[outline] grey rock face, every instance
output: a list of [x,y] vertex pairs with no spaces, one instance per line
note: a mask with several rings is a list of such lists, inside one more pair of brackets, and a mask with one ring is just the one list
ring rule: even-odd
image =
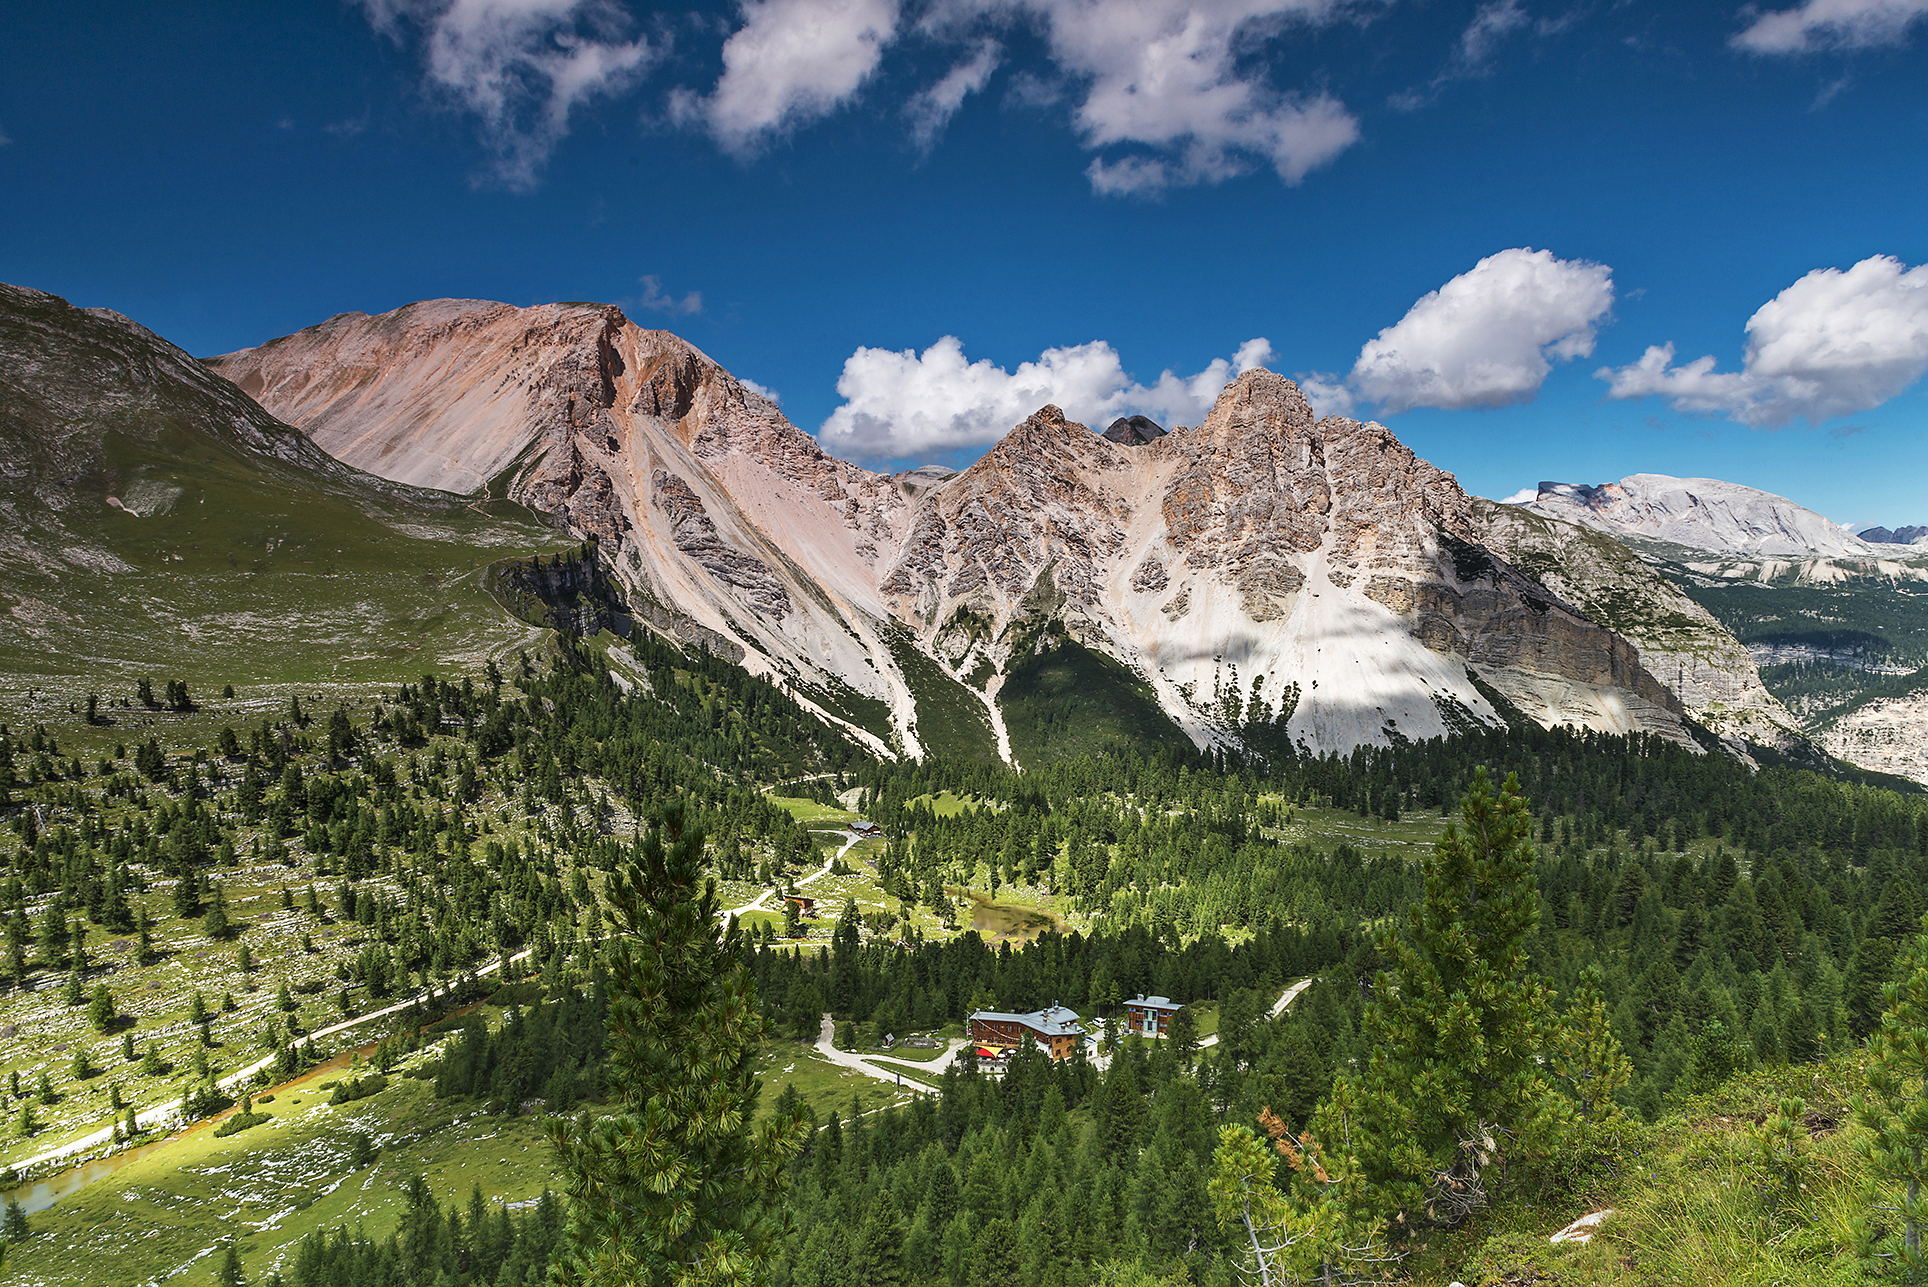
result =
[[1140,415],[1115,419],[1102,435],[1108,440],[1123,446],[1141,446],[1165,435],[1166,430],[1148,417]]

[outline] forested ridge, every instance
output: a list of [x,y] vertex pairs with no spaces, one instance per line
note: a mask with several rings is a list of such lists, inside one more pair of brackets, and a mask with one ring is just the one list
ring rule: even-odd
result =
[[[595,1115],[606,1098],[608,880],[672,808],[708,840],[705,861],[719,879],[780,888],[825,859],[820,842],[763,788],[855,791],[884,834],[873,877],[897,904],[953,917],[963,886],[1041,890],[1084,917],[1089,928],[992,946],[975,932],[931,935],[898,918],[842,909],[828,942],[800,949],[766,918],[740,947],[774,1042],[814,1038],[824,1012],[866,1036],[946,1029],[977,1008],[1028,1010],[1062,1001],[1100,1027],[1131,994],[1157,992],[1214,1012],[1217,1044],[1121,1042],[1108,1067],[1022,1055],[998,1076],[966,1064],[910,1108],[822,1115],[789,1170],[787,1208],[798,1231],[774,1259],[775,1282],[1085,1283],[1135,1272],[1230,1283],[1244,1253],[1210,1189],[1222,1127],[1273,1117],[1290,1136],[1311,1130],[1336,1086],[1374,1054],[1389,939],[1427,889],[1418,863],[1369,841],[1374,825],[1454,812],[1479,771],[1518,781],[1534,914],[1520,936],[1521,968],[1546,982],[1551,1016],[1593,1005],[1630,1067],[1611,1097],[1635,1121],[1653,1121],[1740,1073],[1809,1066],[1874,1034],[1923,910],[1918,891],[1928,873],[1928,800],[1784,767],[1761,770],[1655,738],[1515,728],[1335,756],[1256,760],[1129,745],[1019,773],[977,762],[877,762],[770,686],[716,659],[646,640],[617,668],[586,648],[457,681],[427,675],[366,709],[288,710],[192,751],[147,738],[87,765],[45,728],[0,730],[0,912],[8,921],[7,983],[31,994],[66,983],[64,1005],[108,994],[102,1038],[191,1042],[162,1062],[183,1070],[229,1010],[209,1001],[195,1018],[144,1014],[119,979],[145,962],[151,925],[168,916],[242,952],[268,917],[229,914],[226,886],[268,872],[290,926],[353,928],[303,968],[343,1015],[372,1001],[468,986],[484,964],[525,982],[495,1032],[477,1017],[420,1035],[435,1093],[505,1111]],[[292,1282],[340,1282],[341,1265],[380,1263],[394,1282],[493,1282],[435,1238],[363,1243],[343,1234],[308,1251]],[[1349,810],[1367,839],[1332,841],[1303,825],[1309,811]],[[1579,1193],[1572,1172],[1526,1167],[1517,1179],[1545,1195]],[[1265,1015],[1287,983],[1315,979],[1281,1019]],[[268,1040],[299,1034],[288,990]],[[70,1094],[93,1094],[101,1083],[77,1065]],[[126,958],[104,958],[100,944],[119,935],[133,945]],[[1589,1177],[1616,1172],[1611,1154],[1587,1163]],[[531,1225],[525,1258],[548,1253]]]

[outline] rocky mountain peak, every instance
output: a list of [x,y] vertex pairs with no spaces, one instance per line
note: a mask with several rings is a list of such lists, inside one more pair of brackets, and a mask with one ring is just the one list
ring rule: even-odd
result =
[[1293,380],[1262,368],[1252,368],[1242,373],[1221,391],[1212,410],[1195,433],[1204,433],[1221,440],[1240,434],[1261,433],[1274,437],[1308,438],[1316,419],[1299,386]]
[[1501,717],[1485,692],[1496,690],[1537,718],[1621,731],[1641,727],[1680,736],[1679,703],[1640,666],[1637,652],[1481,543],[1465,492],[1379,424],[1315,415],[1295,381],[1259,368],[1240,374],[1197,428],[1171,430],[1127,418],[1096,434],[1054,405],[1038,408],[961,475],[930,468],[888,478],[832,458],[767,400],[674,334],[638,328],[617,310],[576,304],[534,309],[440,300],[379,318],[348,316],[215,364],[334,452],[390,476],[435,475],[457,491],[496,486],[596,537],[655,625],[723,650],[803,691],[882,700],[905,749],[918,748],[915,669],[899,655],[907,640],[982,703],[996,730],[1000,679],[1054,640],[1074,640],[1121,663],[1196,741],[1231,738],[1247,727],[1320,751],[1436,734]]
[[1141,446],[1165,435],[1166,430],[1148,417],[1141,415],[1116,418],[1101,436],[1122,446]]
[[1928,525],[1908,525],[1892,530],[1879,526],[1863,529],[1856,534],[1861,541],[1877,544],[1890,544],[1907,545],[1921,543],[1928,543]]

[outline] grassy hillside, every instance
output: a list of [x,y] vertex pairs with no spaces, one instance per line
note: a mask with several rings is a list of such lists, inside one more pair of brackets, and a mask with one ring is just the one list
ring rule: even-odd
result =
[[0,685],[99,691],[103,697],[125,696],[138,676],[185,679],[200,694],[228,683],[396,680],[432,669],[472,669],[533,635],[502,609],[479,583],[482,570],[502,553],[554,546],[558,536],[525,511],[428,513],[370,499],[363,504],[310,487],[220,444],[185,431],[152,449],[110,440],[108,453],[151,506],[140,516],[90,497],[91,512],[67,511],[61,537],[73,542],[59,559],[17,556],[0,563],[0,602],[13,626],[0,637]]
[[467,671],[531,635],[493,602],[478,581],[484,566],[506,554],[552,549],[560,536],[531,512],[505,503],[466,505],[453,496],[402,487],[340,465],[178,349],[125,319],[78,310],[54,297],[0,286],[0,451],[9,462],[8,486],[0,499],[0,618],[0,693],[54,689],[65,703],[94,690],[108,700],[128,695],[137,676],[186,680],[197,694],[231,683],[393,680],[456,664]]
[[[1644,1287],[1649,1284],[1695,1284],[1701,1287],[1772,1287],[1779,1284],[1849,1285],[1886,1280],[1860,1262],[1860,1230],[1881,1223],[1875,1206],[1896,1196],[1884,1193],[1861,1152],[1868,1133],[1850,1122],[1849,1097],[1865,1088],[1864,1056],[1853,1051],[1818,1064],[1769,1069],[1736,1077],[1651,1126],[1623,1122],[1602,1135],[1594,1158],[1569,1158],[1579,1166],[1546,1202],[1515,1197],[1454,1231],[1423,1238],[1405,1268],[1415,1282],[1465,1281],[1472,1287],[1529,1284],[1563,1287]],[[1765,1141],[1765,1124],[1790,1097],[1802,1104],[1798,1128],[1776,1159]],[[1550,1235],[1581,1215],[1611,1209],[1590,1243],[1551,1244]]]

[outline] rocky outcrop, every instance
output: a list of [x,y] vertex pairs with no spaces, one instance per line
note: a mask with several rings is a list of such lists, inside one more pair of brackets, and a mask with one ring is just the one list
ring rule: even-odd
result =
[[783,586],[762,561],[722,541],[701,500],[682,478],[659,469],[653,473],[654,503],[669,517],[674,544],[716,579],[738,591],[745,601],[777,622],[792,610],[792,600]]
[[489,566],[483,574],[485,586],[509,611],[523,621],[585,638],[606,630],[621,636],[630,633],[632,614],[600,562],[597,543],[589,540],[578,550],[503,560]]
[[1480,541],[1591,620],[1621,635],[1638,649],[1643,668],[1672,691],[1695,718],[1729,739],[1785,747],[1801,736],[1799,721],[1762,685],[1755,658],[1710,613],[1641,560],[1631,549],[1600,531],[1550,518],[1529,509],[1474,499],[1472,519]]
[[1148,417],[1140,415],[1116,418],[1101,435],[1108,440],[1123,446],[1141,446],[1163,436],[1167,431]]
[[1907,696],[1869,700],[1821,726],[1816,738],[1829,754],[1867,769],[1898,775],[1928,785],[1928,693],[1919,692]]

